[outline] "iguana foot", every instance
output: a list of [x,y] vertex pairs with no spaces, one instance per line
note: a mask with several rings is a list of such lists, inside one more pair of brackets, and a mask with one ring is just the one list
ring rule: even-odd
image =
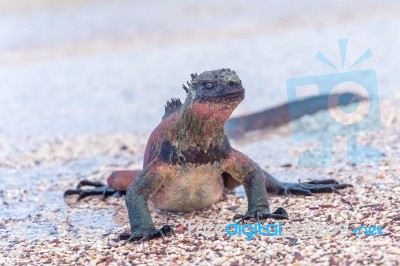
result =
[[340,184],[336,181],[332,179],[326,179],[324,180],[313,180],[308,182],[296,183],[288,183],[282,182],[275,191],[278,194],[285,194],[286,196],[289,194],[312,195],[312,193],[332,193],[332,192],[340,194],[339,189],[343,189],[347,187],[353,187],[349,184]]
[[252,213],[248,213],[244,215],[238,214],[236,214],[233,218],[234,223],[238,222],[239,223],[246,220],[253,219],[253,218],[257,220],[258,221],[269,218],[272,218],[277,220],[288,219],[288,215],[285,209],[281,207],[279,207],[272,213],[271,214],[268,210],[262,211],[257,211]]
[[[64,196],[65,197],[71,195],[79,195],[78,200],[80,200],[83,198],[90,196],[98,195],[102,195],[103,200],[107,198],[108,196],[112,196],[119,197],[124,194],[124,192],[118,191],[100,182],[96,182],[85,180],[82,181],[78,183],[77,189],[70,189],[65,191]],[[82,186],[90,186],[95,187],[92,189],[81,189]]]
[[126,233],[122,233],[119,237],[119,240],[127,240],[122,244],[124,245],[129,242],[138,243],[147,240],[159,237],[162,237],[163,240],[165,240],[164,235],[168,233],[170,233],[174,236],[175,236],[175,232],[172,226],[167,224],[163,226],[159,229],[154,228],[146,229],[140,229],[136,230],[130,234]]

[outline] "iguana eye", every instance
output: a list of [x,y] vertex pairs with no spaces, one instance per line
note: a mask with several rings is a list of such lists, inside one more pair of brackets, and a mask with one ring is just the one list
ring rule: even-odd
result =
[[204,85],[207,89],[211,89],[213,86],[214,85],[210,82],[206,82]]
[[230,86],[234,86],[234,82],[231,81],[227,84]]

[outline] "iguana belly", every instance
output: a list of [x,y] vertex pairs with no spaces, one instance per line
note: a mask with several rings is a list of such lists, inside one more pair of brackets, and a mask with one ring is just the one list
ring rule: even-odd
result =
[[177,172],[173,177],[167,178],[161,188],[151,199],[158,209],[174,211],[192,211],[204,208],[218,201],[222,196],[224,187],[221,170],[217,163],[203,165],[183,166],[177,166]]

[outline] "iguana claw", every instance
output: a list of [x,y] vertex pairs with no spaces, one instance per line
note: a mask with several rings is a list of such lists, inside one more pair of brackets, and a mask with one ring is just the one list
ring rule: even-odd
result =
[[[158,229],[154,228],[146,229],[140,229],[136,230],[130,234],[126,233],[122,233],[119,237],[119,240],[125,240],[123,244],[121,245],[124,245],[128,243],[128,242],[139,243],[143,242],[144,240],[148,240],[153,238],[160,237],[164,240],[165,240],[164,234],[170,233],[174,236],[175,236],[175,232],[172,226],[167,224]],[[139,239],[137,240],[134,239]]]
[[242,214],[237,214],[232,218],[235,223],[237,219],[238,221],[236,222],[241,223],[243,221],[255,218],[258,221],[265,219],[272,218],[277,220],[288,219],[288,215],[286,211],[286,210],[281,207],[279,207],[272,213],[271,214],[268,210],[267,212],[263,212],[257,211],[249,214],[241,215]]
[[[65,191],[64,193],[64,197],[71,195],[79,195],[78,200],[78,201],[88,196],[101,195],[103,200],[110,196],[120,197],[123,193],[112,188],[99,182],[95,182],[86,180],[82,180],[78,185],[76,189],[70,189]],[[81,189],[82,186],[91,186],[95,188],[89,189]]]
[[324,180],[313,180],[308,182],[296,183],[282,183],[277,188],[275,192],[278,194],[283,194],[287,196],[289,194],[307,195],[308,196],[314,193],[332,193],[342,194],[337,190],[342,189],[349,187],[354,187],[349,184],[340,184],[336,181],[332,179],[326,179]]

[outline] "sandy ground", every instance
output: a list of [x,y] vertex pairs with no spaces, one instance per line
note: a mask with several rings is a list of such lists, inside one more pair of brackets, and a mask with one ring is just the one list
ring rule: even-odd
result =
[[[3,219],[0,225],[2,242],[1,261],[8,265],[16,263],[25,264],[99,264],[103,265],[128,264],[153,264],[166,263],[181,264],[194,263],[228,265],[246,264],[253,262],[280,265],[290,263],[299,265],[310,264],[356,265],[360,264],[393,265],[400,262],[400,250],[398,246],[400,238],[400,190],[398,174],[399,145],[397,100],[396,104],[382,103],[382,111],[384,115],[383,130],[361,138],[361,143],[381,148],[385,155],[377,165],[348,165],[345,155],[345,139],[339,136],[333,151],[334,167],[309,170],[297,167],[296,158],[303,149],[318,147],[318,143],[295,145],[293,140],[287,137],[290,127],[281,127],[278,132],[265,132],[234,145],[252,156],[270,172],[281,179],[302,179],[327,177],[353,184],[355,188],[348,188],[341,194],[322,194],[311,196],[271,196],[270,202],[273,209],[282,206],[288,210],[290,217],[286,224],[306,223],[349,224],[351,229],[361,226],[379,225],[384,228],[382,236],[356,236],[351,234],[346,236],[305,236],[300,233],[289,237],[258,236],[250,242],[239,236],[207,237],[188,233],[188,222],[195,224],[228,224],[234,214],[246,212],[247,204],[240,191],[235,195],[227,193],[220,202],[205,210],[191,213],[173,213],[159,211],[151,207],[153,217],[157,226],[167,223],[173,224],[177,231],[176,238],[169,236],[164,240],[158,239],[140,244],[128,244],[123,247],[117,239],[120,233],[129,231],[127,212],[122,198],[112,198],[102,201],[97,197],[76,202],[76,197],[62,199],[62,192],[83,179],[104,180],[112,170],[140,168],[140,157],[146,137],[134,134],[111,134],[43,142],[39,145],[30,143],[32,148],[14,154],[8,162],[9,169],[21,160],[27,163],[18,167],[28,170],[26,176],[20,174],[21,169],[11,169],[4,173],[14,177],[5,183],[9,188],[1,193]],[[30,188],[24,188],[25,182],[34,183]],[[271,149],[278,140],[281,148]],[[44,176],[34,181],[28,180],[38,175]],[[288,156],[274,157],[277,152]],[[37,172],[32,171],[32,165],[36,165]],[[319,113],[313,119],[318,122]],[[282,137],[270,137],[278,133]]]
[[[398,74],[400,7],[396,1],[337,1],[335,5],[319,2],[305,1],[301,3],[254,1],[253,5],[240,1],[225,2],[205,1],[204,5],[193,1],[176,1],[172,4],[158,1],[61,1],[33,0],[0,2],[0,175],[0,264],[9,265],[84,265],[193,264],[241,265],[253,263],[273,264],[400,265],[400,225],[399,132],[400,100],[398,92],[400,78]],[[375,55],[354,70],[372,68],[376,70],[381,100],[382,130],[358,136],[362,143],[378,147],[385,155],[379,163],[351,165],[346,160],[346,138],[335,137],[333,151],[334,165],[329,168],[307,169],[299,167],[298,158],[301,151],[318,147],[318,141],[300,142],[294,140],[288,125],[271,132],[259,132],[232,143],[281,180],[293,181],[319,178],[332,178],[355,185],[343,191],[342,195],[328,194],[309,196],[270,196],[272,210],[282,205],[289,211],[290,219],[286,224],[315,222],[333,224],[347,223],[352,227],[379,225],[383,227],[383,236],[344,236],[316,237],[297,234],[291,237],[258,236],[250,242],[239,236],[206,237],[187,234],[186,222],[209,224],[229,223],[234,214],[246,212],[247,203],[241,188],[234,194],[226,194],[220,202],[205,210],[192,213],[169,213],[150,208],[156,225],[173,224],[177,231],[176,238],[157,239],[137,245],[129,244],[123,246],[115,240],[120,233],[129,231],[127,214],[123,198],[112,198],[102,201],[97,197],[76,202],[76,197],[62,198],[63,192],[83,179],[104,181],[113,170],[141,168],[142,156],[148,135],[161,118],[165,101],[172,97],[185,97],[180,85],[188,79],[190,73],[225,67],[236,69],[247,89],[245,99],[234,115],[244,114],[287,101],[285,82],[288,78],[335,72],[312,58],[319,49],[336,64],[341,65],[336,40],[349,37],[348,65],[369,47]],[[302,120],[307,125],[330,128],[323,120],[324,115],[320,113]]]

